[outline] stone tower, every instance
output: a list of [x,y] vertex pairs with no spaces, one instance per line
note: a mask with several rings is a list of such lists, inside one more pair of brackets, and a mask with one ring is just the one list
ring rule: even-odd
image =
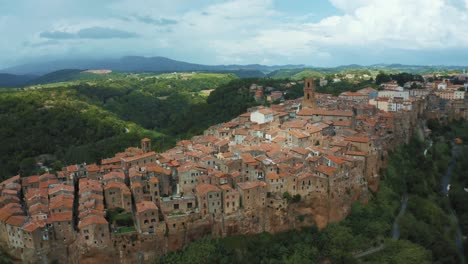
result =
[[315,93],[315,87],[314,80],[310,78],[309,79],[305,79],[304,84],[304,95],[302,104],[302,108],[316,108]]
[[145,138],[141,140],[141,148],[145,154],[146,153],[147,153],[151,151],[151,140],[147,138]]

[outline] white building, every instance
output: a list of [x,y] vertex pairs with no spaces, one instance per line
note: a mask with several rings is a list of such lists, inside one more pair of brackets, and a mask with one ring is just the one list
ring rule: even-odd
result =
[[446,82],[442,82],[438,84],[437,89],[439,90],[443,90],[447,89],[447,83]]
[[251,122],[254,122],[260,124],[268,123],[273,121],[274,119],[274,111],[270,109],[262,109],[251,113],[250,118]]
[[465,95],[465,91],[454,91],[454,97],[455,101],[457,99],[464,99]]
[[428,89],[413,89],[409,90],[410,97],[411,96],[413,97],[418,96],[427,96],[430,92],[430,90]]
[[384,90],[378,92],[378,97],[395,98],[401,98],[404,100],[408,100],[410,95],[409,91],[399,90]]

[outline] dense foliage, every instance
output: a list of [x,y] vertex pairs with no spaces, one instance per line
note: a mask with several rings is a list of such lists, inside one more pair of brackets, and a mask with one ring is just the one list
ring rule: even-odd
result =
[[[155,149],[162,150],[173,145],[178,139],[198,134],[210,125],[227,120],[245,111],[247,107],[254,104],[253,99],[243,87],[245,83],[231,75],[200,73],[198,74],[185,74],[141,75],[114,81],[110,80],[98,81],[92,83],[84,82],[66,87],[31,89],[18,92],[5,92],[0,94],[0,120],[3,125],[0,131],[0,177],[7,177],[17,174],[28,175],[41,172],[41,168],[36,167],[37,161],[44,160],[47,167],[57,169],[64,165],[82,162],[95,162],[104,157],[109,157],[129,146],[138,145],[139,140],[144,137],[152,138]],[[201,90],[215,89],[219,86],[223,86],[207,98]]]
[[[468,147],[465,142],[468,142],[468,122],[463,122],[459,121],[453,123],[448,126],[438,126],[432,130],[448,144],[452,143],[454,138],[461,138],[465,144],[455,144],[453,147],[458,156],[453,166],[453,172],[451,176],[451,184],[449,194],[450,202],[453,209],[458,217],[461,232],[464,237],[468,236],[468,191]],[[467,243],[464,243],[464,255],[468,257],[468,247]]]
[[159,139],[159,134],[142,128],[132,123],[123,121],[111,113],[79,99],[75,91],[64,89],[52,89],[48,90],[8,93],[0,93],[0,121],[2,125],[0,131],[0,177],[9,177],[20,172],[25,176],[39,171],[36,165],[36,157],[43,154],[49,154],[43,160],[53,160],[52,156],[58,157],[57,166],[83,161],[92,162],[104,157],[110,156],[126,147],[137,144],[142,137],[146,136],[155,140]]
[[402,86],[407,82],[416,81],[423,82],[424,80],[422,76],[417,74],[405,73],[407,72],[393,74],[389,74],[382,72],[380,72],[376,77],[375,81],[377,85],[379,85],[386,82],[395,81],[399,84],[398,85]]

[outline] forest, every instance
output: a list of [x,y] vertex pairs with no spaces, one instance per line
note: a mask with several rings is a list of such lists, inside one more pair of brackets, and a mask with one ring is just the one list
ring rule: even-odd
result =
[[[256,104],[248,90],[251,79],[238,79],[231,75],[203,73],[199,74],[166,74],[139,79],[135,78],[113,81],[111,80],[75,83],[61,87],[52,86],[21,91],[5,91],[0,93],[0,121],[3,125],[0,129],[0,179],[18,174],[25,176],[43,172],[45,167],[49,168],[53,171],[60,170],[61,166],[84,162],[96,162],[105,157],[109,157],[129,146],[138,146],[140,138],[147,137],[152,138],[154,150],[161,151],[173,146],[177,140],[199,134],[210,125],[226,121],[244,112],[247,108]],[[205,90],[214,90],[208,97],[200,91]],[[42,163],[43,167],[37,166],[38,162]]]

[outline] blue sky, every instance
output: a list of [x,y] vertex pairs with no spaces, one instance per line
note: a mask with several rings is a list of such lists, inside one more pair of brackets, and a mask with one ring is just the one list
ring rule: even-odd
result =
[[0,68],[42,60],[98,58],[114,58],[128,55],[161,56],[192,62],[208,64],[239,64],[258,63],[271,65],[276,64],[304,64],[318,66],[332,66],[356,63],[363,64],[386,63],[468,65],[468,0],[236,0],[51,0],[0,0]]

